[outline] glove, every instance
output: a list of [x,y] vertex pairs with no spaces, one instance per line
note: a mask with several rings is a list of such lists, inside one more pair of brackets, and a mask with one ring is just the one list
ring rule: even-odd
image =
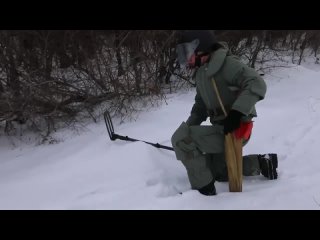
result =
[[242,122],[240,123],[240,127],[234,131],[234,134],[237,139],[241,139],[248,140],[250,138],[253,126],[253,121],[248,121],[250,122]]
[[245,115],[235,110],[231,110],[226,118],[225,117],[224,124],[224,131],[225,135],[232,132],[240,127],[240,120],[242,116],[244,116]]

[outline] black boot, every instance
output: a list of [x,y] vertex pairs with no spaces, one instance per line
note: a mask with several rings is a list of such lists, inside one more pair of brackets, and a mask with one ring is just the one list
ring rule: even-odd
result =
[[277,179],[278,175],[276,170],[278,166],[278,163],[277,154],[270,154],[272,153],[268,154],[258,155],[259,162],[261,170],[262,175],[271,180],[276,179]]
[[200,189],[197,190],[201,193],[201,194],[209,196],[218,194],[216,193],[216,189],[214,183],[216,181],[212,180],[209,184],[205,186]]

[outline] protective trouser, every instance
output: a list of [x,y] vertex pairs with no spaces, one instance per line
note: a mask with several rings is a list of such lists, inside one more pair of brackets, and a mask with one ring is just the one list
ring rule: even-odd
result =
[[[186,168],[188,176],[192,189],[199,189],[208,184],[213,180],[224,181],[228,181],[227,168],[224,156],[224,140],[225,136],[223,132],[223,125],[201,126],[188,126],[184,121],[174,133],[171,140],[177,159],[181,161]],[[243,174],[246,176],[259,175],[260,171],[258,155],[243,156]],[[247,140],[244,145],[248,142]]]

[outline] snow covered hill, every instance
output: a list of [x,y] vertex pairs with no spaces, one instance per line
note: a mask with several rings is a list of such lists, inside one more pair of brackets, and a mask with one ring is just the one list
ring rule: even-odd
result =
[[[0,138],[0,209],[315,209],[320,210],[320,149],[320,72],[317,64],[311,68],[300,66],[277,69],[265,78],[268,88],[266,99],[256,104],[259,117],[255,119],[255,124],[251,140],[244,150],[244,154],[277,152],[279,157],[279,179],[271,182],[262,176],[244,177],[243,193],[229,193],[227,183],[216,183],[218,195],[209,197],[201,195],[196,191],[191,190],[185,169],[181,163],[175,159],[174,152],[156,148],[140,142],[110,141],[104,123],[90,124],[85,131],[77,135],[69,131],[60,131],[57,136],[64,140],[57,144],[35,146],[17,141],[15,146],[5,137]],[[193,103],[195,90],[168,96],[168,105],[164,104],[159,108],[143,112],[136,121],[119,124],[119,119],[113,119],[116,133],[127,136],[170,146],[171,135],[180,124],[187,119]],[[182,195],[177,193],[183,191]]]

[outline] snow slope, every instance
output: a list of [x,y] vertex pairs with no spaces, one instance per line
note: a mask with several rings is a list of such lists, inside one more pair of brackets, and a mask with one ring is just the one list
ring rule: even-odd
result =
[[[183,164],[175,159],[174,152],[156,148],[140,142],[126,142],[119,140],[112,142],[108,137],[104,122],[88,125],[83,133],[77,134],[66,130],[58,132],[57,137],[64,140],[57,144],[36,146],[15,140],[15,146],[6,138],[0,137],[0,209],[315,209],[320,210],[320,165],[319,161],[320,107],[320,73],[317,67],[295,66],[276,70],[265,78],[268,88],[266,99],[257,104],[258,117],[255,121],[252,139],[244,149],[244,154],[276,152],[279,157],[279,179],[270,181],[262,176],[244,177],[243,193],[229,193],[227,183],[216,183],[218,195],[210,197],[204,196],[191,189]],[[170,146],[170,139],[172,134],[182,121],[186,120],[192,107],[195,90],[168,96],[168,105],[164,104],[159,108],[143,112],[136,121],[119,124],[119,119],[113,119],[116,133],[127,136]],[[183,191],[182,195],[177,193]]]

